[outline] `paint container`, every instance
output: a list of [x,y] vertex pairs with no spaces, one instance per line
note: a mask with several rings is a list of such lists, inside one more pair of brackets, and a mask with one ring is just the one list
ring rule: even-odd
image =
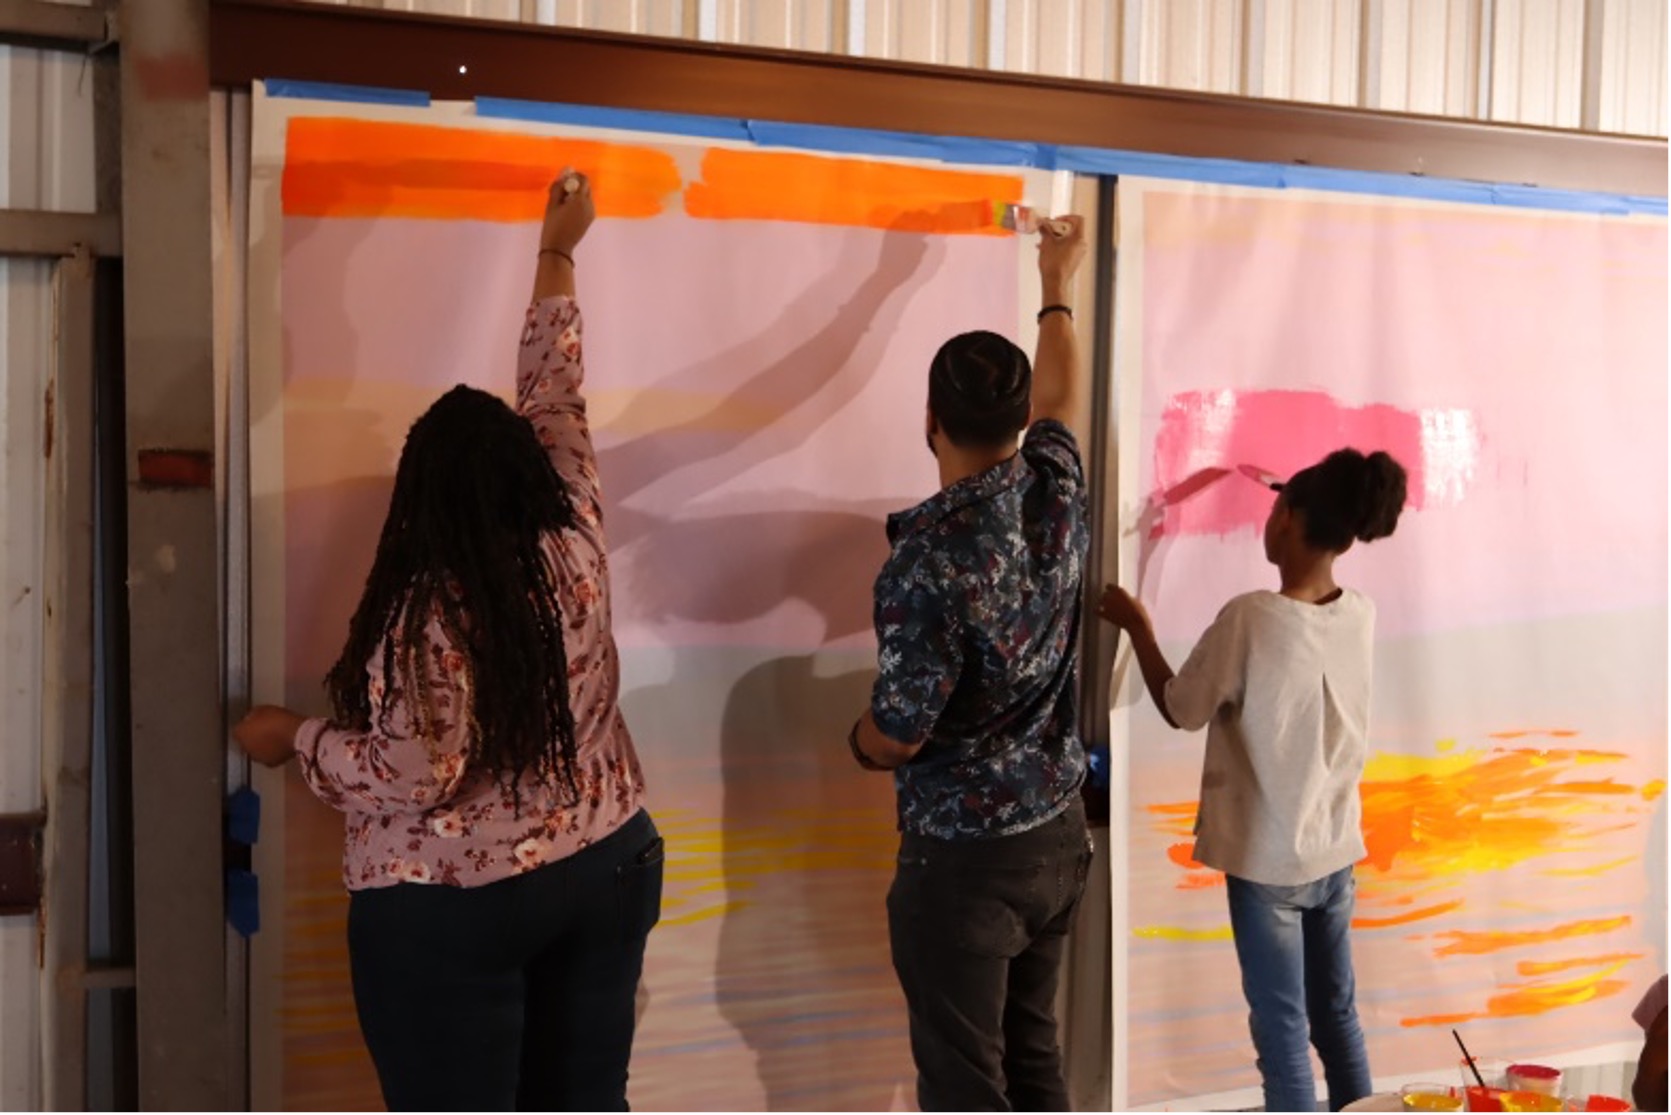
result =
[[1511,1089],[1539,1093],[1552,1096],[1559,1094],[1562,1074],[1559,1069],[1543,1065],[1527,1063],[1509,1064],[1507,1071],[1507,1086]]
[[1511,1089],[1501,1093],[1500,1098],[1504,1112],[1526,1112],[1537,1113],[1558,1112],[1563,1110],[1563,1103],[1559,1097],[1541,1092]]
[[1465,1110],[1472,1112],[1504,1112],[1502,1097],[1504,1089],[1491,1085],[1481,1086],[1477,1084],[1470,1084],[1464,1088]]
[[1462,1110],[1463,1101],[1457,1090],[1438,1083],[1421,1082],[1404,1085],[1400,1091],[1402,1109],[1408,1112],[1453,1112]]
[[1628,1112],[1634,1110],[1632,1104],[1621,1098],[1597,1093],[1580,1096],[1569,1096],[1566,1101],[1566,1110],[1570,1112]]
[[1503,1110],[1500,1100],[1500,1094],[1505,1088],[1509,1062],[1505,1059],[1489,1057],[1474,1057],[1472,1068],[1465,1057],[1458,1061],[1465,1100],[1465,1109],[1471,1111],[1499,1112]]

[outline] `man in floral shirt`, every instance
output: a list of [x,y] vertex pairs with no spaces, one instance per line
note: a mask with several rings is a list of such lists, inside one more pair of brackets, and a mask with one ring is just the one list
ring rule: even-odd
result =
[[1087,770],[1076,710],[1081,579],[1088,543],[1084,469],[1069,427],[1082,388],[1068,296],[1085,248],[1080,220],[1069,216],[1040,238],[1044,303],[1034,369],[1019,348],[993,333],[964,333],[943,345],[929,372],[928,439],[939,465],[941,491],[887,523],[892,552],[874,587],[879,670],[870,706],[848,741],[861,766],[895,772],[902,847],[888,905],[893,960],[908,1004],[922,1110],[1067,1110],[1054,1008],[1061,956],[1091,857],[1079,789]]

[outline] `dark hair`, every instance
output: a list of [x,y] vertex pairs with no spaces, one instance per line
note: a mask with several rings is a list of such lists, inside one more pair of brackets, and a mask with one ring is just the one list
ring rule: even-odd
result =
[[513,790],[528,771],[554,778],[574,796],[576,746],[560,605],[553,571],[542,549],[544,534],[576,525],[572,502],[529,422],[491,394],[461,385],[446,393],[412,425],[406,439],[377,553],[340,657],[325,679],[337,719],[354,730],[371,730],[372,714],[366,666],[380,652],[389,690],[402,689],[422,730],[435,716],[428,694],[425,627],[434,618],[466,659],[471,696],[469,761],[484,763]]
[[1354,539],[1367,543],[1393,534],[1407,496],[1406,469],[1387,453],[1379,450],[1367,455],[1350,448],[1332,452],[1321,462],[1299,472],[1281,489],[1290,509],[1305,512],[1305,542],[1315,548],[1337,552],[1345,550]]
[[929,379],[929,407],[945,435],[959,447],[994,448],[1009,442],[1026,427],[1030,410],[1031,368],[1026,354],[1012,342],[992,332],[978,331],[959,334],[943,344],[932,361]]

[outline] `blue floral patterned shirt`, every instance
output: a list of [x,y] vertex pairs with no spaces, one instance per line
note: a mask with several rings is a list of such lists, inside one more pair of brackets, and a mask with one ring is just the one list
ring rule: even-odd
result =
[[1085,477],[1076,440],[1062,423],[1046,419],[1031,426],[1020,453],[1003,463],[952,485],[887,522],[892,551],[875,584],[874,616],[880,670],[872,695],[872,713],[881,731],[898,742],[924,745],[895,775],[900,830],[945,839],[969,839],[1022,833],[1055,817],[1071,803],[1086,773],[1086,758],[1077,727],[1078,645],[1082,571],[1088,547]]

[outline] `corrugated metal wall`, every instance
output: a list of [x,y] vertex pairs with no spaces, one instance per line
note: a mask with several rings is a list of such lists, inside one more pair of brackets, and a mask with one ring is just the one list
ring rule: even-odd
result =
[[[54,356],[52,267],[49,262],[0,258],[0,813],[27,812],[43,808],[42,732],[43,596],[47,483],[44,437],[47,415],[45,391]],[[0,49],[0,207],[91,212],[93,206],[91,83],[77,60],[49,51]],[[0,917],[0,1110],[38,1109],[42,1101],[42,987],[36,919]]]
[[1666,136],[1667,0],[380,0],[351,0],[359,5],[911,61],[1512,122]]
[[[381,0],[352,0],[366,6],[1071,77],[1657,136],[1666,136],[1667,0]],[[46,264],[0,261],[0,591],[0,811],[28,810],[40,804],[40,540],[42,535],[41,396],[51,339],[49,272]],[[90,210],[92,129],[89,91],[75,60],[31,50],[0,50],[0,205]],[[40,1106],[39,993],[33,918],[0,920],[0,1109]]]

